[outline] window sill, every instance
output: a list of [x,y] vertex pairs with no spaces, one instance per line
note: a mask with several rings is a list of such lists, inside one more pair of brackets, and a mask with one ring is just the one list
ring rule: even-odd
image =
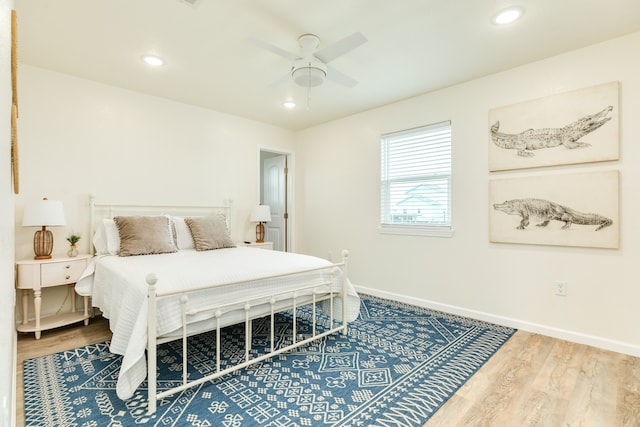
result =
[[412,226],[382,226],[378,228],[380,234],[406,235],[419,236],[440,237],[444,237],[448,238],[453,237],[454,231],[452,227],[428,227],[424,226],[420,227]]

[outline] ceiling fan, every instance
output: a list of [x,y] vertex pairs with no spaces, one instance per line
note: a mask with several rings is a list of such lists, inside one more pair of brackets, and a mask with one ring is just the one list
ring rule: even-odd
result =
[[365,43],[367,40],[361,33],[357,32],[317,51],[321,39],[313,34],[304,34],[298,37],[298,42],[300,46],[300,53],[293,53],[269,43],[255,38],[249,38],[250,42],[273,53],[293,61],[289,70],[285,75],[271,83],[270,86],[275,86],[291,79],[298,85],[307,88],[315,87],[323,84],[325,78],[347,87],[354,87],[359,82],[326,64]]

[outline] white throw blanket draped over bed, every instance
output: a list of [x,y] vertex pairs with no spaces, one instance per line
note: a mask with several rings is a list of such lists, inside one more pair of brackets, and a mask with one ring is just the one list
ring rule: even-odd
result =
[[[263,302],[267,302],[273,292],[294,289],[302,284],[318,283],[328,279],[332,270],[335,277],[333,291],[341,291],[343,272],[340,268],[298,274],[276,279],[256,279],[261,277],[290,273],[316,267],[331,266],[330,262],[320,258],[304,255],[245,247],[207,251],[181,250],[176,253],[125,257],[113,256],[97,256],[76,285],[78,294],[92,297],[93,306],[98,307],[109,321],[113,335],[109,351],[123,356],[117,384],[117,395],[122,399],[130,398],[146,376],[146,366],[145,351],[147,339],[147,274],[153,273],[158,277],[157,294],[205,286],[209,288],[190,295],[187,307],[192,308],[242,301],[247,296],[264,296]],[[178,334],[182,325],[180,295],[158,297],[157,337]],[[194,316],[190,319],[191,333],[215,328],[212,311]],[[355,320],[359,312],[360,300],[351,283],[347,283],[348,288],[347,307],[347,321]],[[224,326],[244,321],[244,309],[233,311],[229,307],[229,313],[223,316]],[[334,302],[334,319],[342,320],[342,300],[337,298]],[[249,282],[225,286],[227,282]]]

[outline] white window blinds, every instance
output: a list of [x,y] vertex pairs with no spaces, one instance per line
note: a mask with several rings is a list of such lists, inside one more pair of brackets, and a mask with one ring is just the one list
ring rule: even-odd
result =
[[399,230],[404,229],[406,234],[425,234],[420,232],[414,233],[410,230],[429,229],[451,229],[451,123],[447,121],[414,129],[383,135],[381,139],[381,221],[382,231],[389,227]]

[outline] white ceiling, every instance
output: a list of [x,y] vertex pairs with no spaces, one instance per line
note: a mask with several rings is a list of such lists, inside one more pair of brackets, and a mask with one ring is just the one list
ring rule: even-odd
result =
[[[200,0],[193,6],[178,0],[17,0],[18,32],[18,56],[20,62],[206,108],[297,130],[544,58],[640,30],[640,0],[243,0]],[[292,52],[299,52],[297,37],[305,32],[320,36],[320,49],[355,32],[361,32],[369,41],[331,62],[331,66],[357,80],[360,84],[350,89],[328,80],[309,92],[290,81],[273,87],[269,85],[287,72],[291,65],[289,60],[249,43],[246,39],[254,37]],[[519,22],[502,27],[493,26],[491,18],[497,11],[512,5],[522,6],[526,12]],[[142,63],[139,57],[146,53],[154,53],[166,59],[166,66],[153,69]],[[294,98],[299,106],[293,110],[285,110],[280,104],[287,98]]]

